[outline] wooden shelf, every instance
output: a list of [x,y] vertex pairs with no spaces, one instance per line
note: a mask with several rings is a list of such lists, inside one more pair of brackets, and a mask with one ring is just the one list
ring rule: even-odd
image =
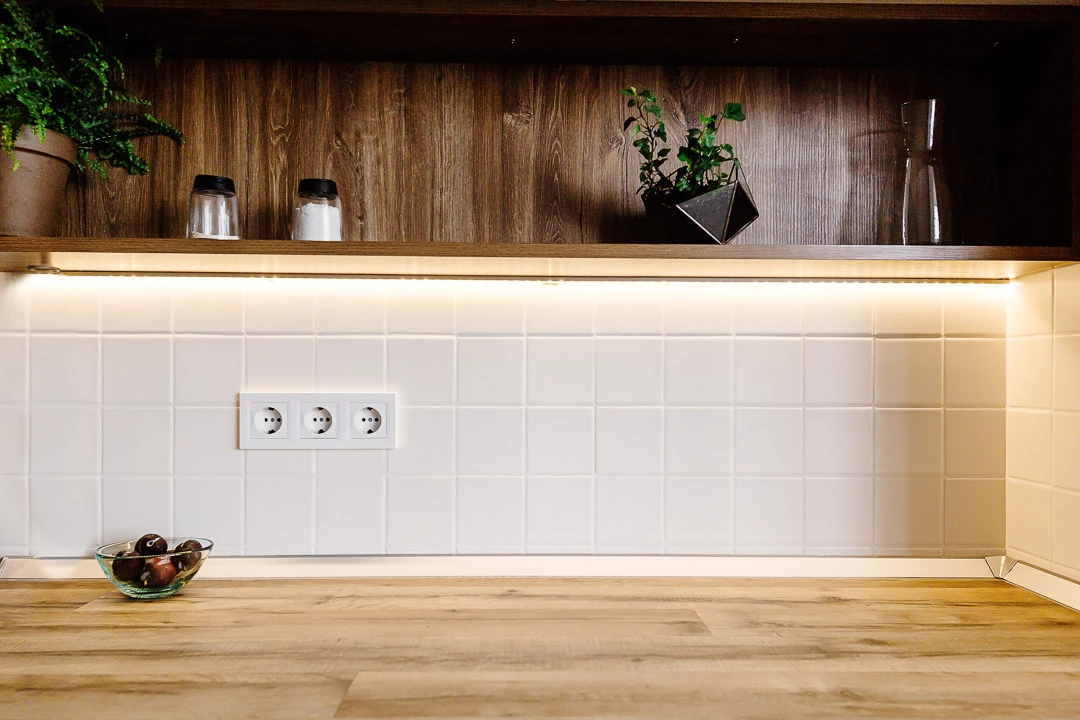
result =
[[999,247],[920,247],[836,245],[690,245],[370,243],[305,243],[275,240],[224,241],[171,239],[0,238],[0,272],[57,271],[70,274],[226,275],[235,276],[333,276],[586,279],[590,278],[675,279],[763,278],[1004,280],[1078,261],[1074,252],[1065,248]]

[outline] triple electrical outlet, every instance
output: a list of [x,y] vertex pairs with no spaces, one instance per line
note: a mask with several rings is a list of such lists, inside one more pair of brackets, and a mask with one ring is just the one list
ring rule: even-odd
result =
[[396,447],[396,395],[391,393],[240,393],[240,449],[383,449]]

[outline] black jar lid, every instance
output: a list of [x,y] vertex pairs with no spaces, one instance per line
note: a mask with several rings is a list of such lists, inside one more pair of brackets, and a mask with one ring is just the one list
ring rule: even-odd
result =
[[221,191],[235,194],[235,185],[232,179],[225,177],[204,174],[200,174],[195,177],[193,188],[194,191]]
[[333,180],[309,178],[310,179],[302,179],[299,183],[298,193],[322,195],[332,195],[337,196],[338,192],[336,184]]

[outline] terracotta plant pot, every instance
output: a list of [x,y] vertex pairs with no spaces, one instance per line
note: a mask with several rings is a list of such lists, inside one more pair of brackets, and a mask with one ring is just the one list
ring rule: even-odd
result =
[[52,131],[46,131],[44,142],[27,127],[21,132],[14,145],[14,152],[20,169],[13,171],[10,156],[0,155],[0,236],[49,236],[54,234],[61,215],[67,181],[76,162],[77,146],[70,138]]

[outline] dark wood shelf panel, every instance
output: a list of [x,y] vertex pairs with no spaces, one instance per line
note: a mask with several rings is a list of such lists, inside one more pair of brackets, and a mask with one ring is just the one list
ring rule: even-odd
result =
[[847,245],[698,245],[402,243],[305,243],[276,240],[229,241],[164,239],[7,238],[0,241],[0,271],[19,272],[50,267],[70,274],[149,274],[176,275],[458,277],[520,278],[783,278],[1004,280],[1080,260],[1070,249],[1034,247],[922,247]]

